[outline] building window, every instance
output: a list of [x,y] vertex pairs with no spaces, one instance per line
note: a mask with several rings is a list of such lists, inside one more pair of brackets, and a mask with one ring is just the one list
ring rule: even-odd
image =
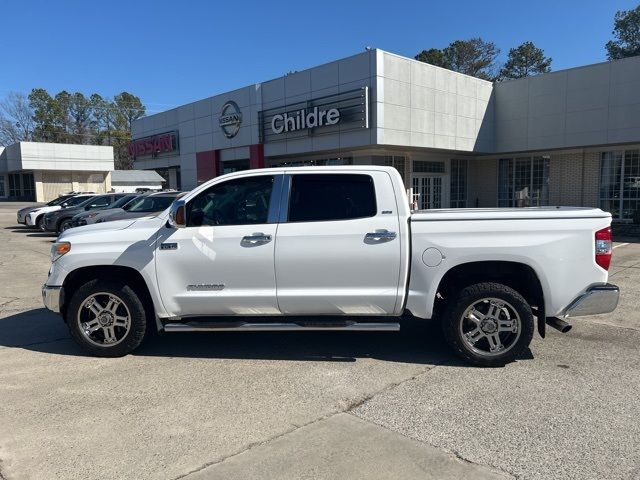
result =
[[312,159],[305,159],[275,160],[271,166],[272,167],[288,167],[311,166],[326,166],[349,165],[353,164],[353,157],[334,157],[336,158]]
[[461,159],[452,159],[451,162],[450,197],[450,204],[451,208],[466,208],[467,190],[467,160]]
[[395,168],[400,174],[402,178],[404,184],[406,185],[405,178],[405,156],[371,156],[371,164],[381,166],[390,166]]
[[413,173],[445,173],[445,166],[444,162],[430,161],[419,161],[417,160],[413,162]]
[[531,158],[499,159],[498,197],[498,207],[527,207],[548,205],[549,199],[549,156],[539,156]]
[[629,150],[627,151],[615,151],[603,152],[601,158],[600,183],[600,208],[611,213],[614,219],[632,219],[635,211],[640,210],[640,150]]
[[23,190],[22,195],[26,201],[27,200],[31,201],[35,200],[35,186],[33,173],[26,173],[22,175],[22,180]]
[[5,177],[1,175],[0,176],[0,197],[4,198],[5,196],[6,198],[5,183]]
[[20,174],[9,174],[9,196],[13,198],[17,198],[21,195]]

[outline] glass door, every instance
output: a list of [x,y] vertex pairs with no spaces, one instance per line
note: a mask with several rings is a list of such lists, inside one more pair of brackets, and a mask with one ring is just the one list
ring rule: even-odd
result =
[[443,176],[425,175],[414,175],[412,184],[414,200],[417,204],[419,210],[443,208]]

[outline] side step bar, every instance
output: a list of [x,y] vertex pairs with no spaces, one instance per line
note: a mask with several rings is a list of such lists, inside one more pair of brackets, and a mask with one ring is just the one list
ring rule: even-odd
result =
[[400,330],[400,323],[373,323],[343,322],[339,323],[333,322],[288,322],[261,323],[241,322],[193,322],[168,323],[164,325],[165,332],[198,332],[231,331],[266,332],[295,331],[378,331],[394,332]]

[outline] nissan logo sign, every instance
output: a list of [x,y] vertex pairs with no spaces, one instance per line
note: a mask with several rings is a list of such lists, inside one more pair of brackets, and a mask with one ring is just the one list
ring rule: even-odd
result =
[[223,132],[227,138],[233,138],[239,131],[242,121],[242,114],[237,104],[232,101],[228,101],[223,105],[219,119],[219,124]]

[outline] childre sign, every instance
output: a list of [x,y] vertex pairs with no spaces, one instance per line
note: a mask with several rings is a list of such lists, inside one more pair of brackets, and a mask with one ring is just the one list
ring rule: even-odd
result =
[[274,115],[271,121],[271,130],[276,134],[298,130],[302,129],[318,127],[326,125],[336,125],[340,120],[340,111],[336,108],[331,108],[327,110],[319,110],[317,106],[310,111],[304,109],[294,112]]
[[290,139],[313,136],[339,134],[350,131],[368,128],[368,87],[365,86],[357,89],[302,101],[268,109],[259,112],[260,133],[260,143],[266,143],[283,141]]

